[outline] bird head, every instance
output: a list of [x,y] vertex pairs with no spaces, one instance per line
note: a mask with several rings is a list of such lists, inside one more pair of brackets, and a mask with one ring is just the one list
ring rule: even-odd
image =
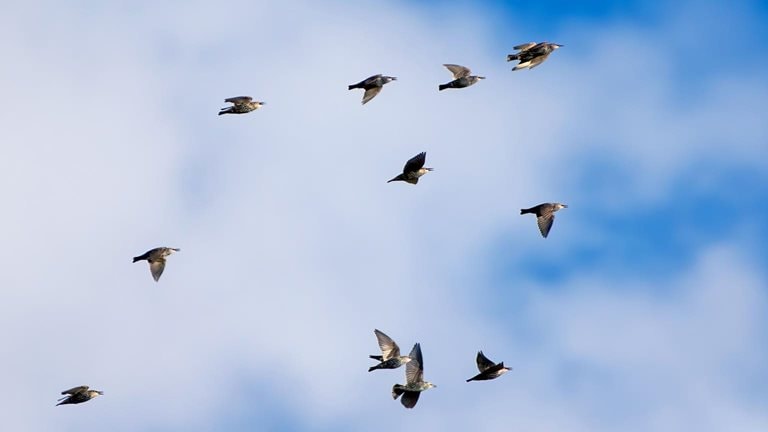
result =
[[434,384],[430,382],[426,382],[423,384],[425,384],[427,389],[434,388],[438,387]]
[[554,50],[564,46],[564,45],[552,43],[550,45],[552,48]]
[[559,203],[555,203],[555,206],[557,210],[559,210],[563,208],[568,208],[568,205]]
[[382,77],[384,78],[385,83],[391,82],[392,81],[397,80],[397,77],[386,76]]
[[94,398],[98,396],[103,395],[104,393],[103,391],[93,390],[89,390],[88,393],[90,397],[90,398]]

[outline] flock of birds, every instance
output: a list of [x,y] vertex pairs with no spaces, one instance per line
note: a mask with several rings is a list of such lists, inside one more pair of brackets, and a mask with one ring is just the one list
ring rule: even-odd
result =
[[[416,343],[408,355],[401,355],[399,346],[388,336],[376,328],[374,332],[382,355],[372,355],[368,356],[380,363],[369,368],[369,372],[381,369],[395,369],[406,365],[405,384],[395,384],[392,389],[392,396],[394,400],[400,399],[403,406],[410,409],[416,406],[421,392],[437,386],[423,379],[424,365],[420,343]],[[507,55],[507,61],[520,61],[512,70],[532,69],[545,61],[551,53],[563,45],[546,42],[536,43],[532,42],[515,46],[516,53]],[[521,209],[520,215],[535,213],[540,234],[546,239],[550,231],[555,217],[554,213],[568,205],[554,202],[540,204],[527,209]],[[147,261],[154,280],[158,282],[166,266],[166,258],[181,249],[168,247],[157,247],[133,258],[133,262]],[[426,152],[421,152],[407,161],[402,172],[387,182],[402,181],[416,185],[421,177],[434,169],[423,166],[426,162]],[[483,381],[498,378],[510,370],[503,362],[493,363],[480,350],[475,358],[479,373],[465,381]],[[452,73],[454,80],[438,86],[439,91],[451,88],[455,89],[469,87],[486,77],[472,75],[470,68],[455,64],[443,64]],[[366,104],[380,93],[384,85],[398,78],[377,74],[359,82],[348,86],[349,90],[364,89],[362,104]],[[218,114],[245,114],[258,109],[267,103],[260,101],[255,101],[249,96],[225,98],[225,102],[233,104],[221,109]],[[78,386],[61,392],[63,396],[56,405],[79,404],[104,394],[101,390],[91,390],[88,386]]]

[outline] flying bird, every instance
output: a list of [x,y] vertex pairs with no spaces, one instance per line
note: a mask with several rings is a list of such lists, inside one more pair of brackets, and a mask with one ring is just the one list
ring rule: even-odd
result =
[[166,257],[181,250],[177,248],[159,247],[150,250],[139,256],[133,258],[133,263],[142,260],[148,261],[151,273],[155,281],[158,281],[164,270],[166,262]]
[[384,76],[381,74],[376,74],[356,84],[347,86],[349,90],[361,88],[365,90],[362,101],[363,106],[365,104],[379,94],[385,84],[398,79],[396,77]]
[[392,391],[392,395],[395,400],[402,395],[401,402],[404,407],[409,409],[415,407],[419,399],[420,393],[436,386],[429,382],[424,381],[423,376],[423,361],[420,344],[416,342],[409,356],[412,360],[406,364],[406,385],[394,384]]
[[521,209],[521,215],[532,213],[537,216],[537,223],[542,236],[547,238],[555,218],[554,213],[563,208],[567,208],[567,205],[559,203],[545,203],[526,209]]
[[253,101],[253,98],[249,96],[241,96],[237,97],[233,97],[225,99],[225,102],[231,103],[234,105],[220,109],[218,115],[229,114],[244,114],[255,110],[266,104],[266,102],[257,101]]
[[467,382],[485,380],[489,380],[497,378],[512,369],[505,367],[503,361],[497,364],[485,357],[482,351],[479,351],[476,359],[478,369],[480,373],[473,377],[465,381]]
[[86,402],[96,397],[105,394],[101,391],[95,390],[89,390],[89,386],[78,386],[61,392],[62,395],[67,395],[60,399],[56,406],[67,404],[77,404]]
[[453,74],[454,80],[448,83],[439,85],[439,90],[441,91],[448,88],[464,88],[474,84],[481,79],[486,79],[482,76],[471,75],[471,70],[468,68],[460,65],[452,64],[444,64],[445,67]]
[[369,368],[369,372],[379,369],[395,369],[411,361],[410,356],[401,356],[399,346],[388,336],[376,328],[374,332],[377,338],[382,354],[381,356],[375,355],[370,355],[369,357],[380,362],[379,364]]
[[507,62],[512,61],[519,60],[519,63],[512,69],[513,71],[526,68],[532,69],[544,62],[553,51],[563,46],[563,45],[553,43],[543,42],[537,43],[531,42],[524,44],[518,45],[512,48],[519,51],[518,53],[507,55]]
[[430,171],[433,171],[433,168],[428,168],[424,167],[426,156],[426,152],[421,152],[406,162],[403,169],[403,173],[398,175],[387,182],[404,181],[411,184],[417,184],[420,177]]

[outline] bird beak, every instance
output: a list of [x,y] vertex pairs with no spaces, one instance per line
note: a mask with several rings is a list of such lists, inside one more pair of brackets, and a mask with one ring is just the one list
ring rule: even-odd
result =
[[482,76],[478,76],[478,79],[486,79],[486,77]]
[[96,392],[100,395],[104,395],[104,392],[102,391],[98,391]]
[[261,105],[265,105],[268,103],[264,102],[260,102]]
[[568,208],[568,205],[564,204],[562,204],[564,208]]
[[392,80],[397,80],[397,77],[392,77],[391,76]]

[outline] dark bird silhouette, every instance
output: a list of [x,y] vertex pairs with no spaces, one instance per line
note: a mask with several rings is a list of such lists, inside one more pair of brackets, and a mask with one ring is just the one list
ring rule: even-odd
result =
[[486,78],[482,76],[471,75],[471,70],[468,68],[460,65],[452,64],[444,64],[445,67],[453,74],[454,80],[448,83],[439,85],[439,90],[441,91],[448,88],[464,88],[474,84],[479,80]]
[[549,233],[555,218],[554,213],[563,208],[567,208],[567,205],[559,203],[545,203],[526,209],[521,209],[521,215],[532,213],[537,216],[537,223],[542,236],[546,238]]
[[424,167],[426,156],[426,152],[422,152],[407,161],[403,168],[403,172],[387,182],[404,181],[414,185],[418,183],[420,177],[430,171],[433,171],[433,168],[428,168]]
[[164,270],[166,262],[166,257],[177,251],[181,250],[177,248],[159,247],[150,250],[139,256],[133,258],[134,263],[141,260],[146,260],[148,261],[151,273],[155,281],[158,281]]
[[553,51],[563,46],[563,45],[553,43],[543,42],[537,43],[531,42],[524,44],[518,45],[512,48],[519,51],[518,53],[507,55],[507,61],[512,61],[519,60],[519,63],[512,69],[513,71],[526,68],[532,69],[544,62]]
[[406,364],[406,385],[394,384],[392,391],[392,395],[395,400],[402,395],[401,404],[406,408],[413,408],[417,403],[421,392],[425,391],[436,386],[430,382],[424,381],[423,376],[424,365],[421,351],[420,344],[416,342],[409,356],[412,360]]
[[467,380],[465,382],[495,379],[512,369],[504,366],[503,361],[497,364],[485,357],[482,351],[479,351],[476,360],[478,369],[480,373],[473,377]]
[[374,332],[376,336],[382,355],[370,355],[369,357],[380,362],[380,363],[369,368],[369,372],[379,369],[395,369],[411,361],[410,356],[401,356],[399,346],[388,336],[376,328]]
[[223,108],[219,111],[218,115],[229,114],[244,114],[255,110],[266,104],[266,102],[257,101],[253,101],[253,98],[249,96],[241,96],[237,97],[233,97],[225,99],[225,102],[231,103],[234,105]]
[[105,394],[101,391],[95,390],[89,390],[89,386],[78,386],[61,392],[62,395],[67,395],[60,399],[56,406],[67,404],[77,404],[86,402],[96,397]]
[[347,86],[349,90],[361,88],[365,90],[361,104],[365,104],[379,94],[385,84],[397,79],[396,77],[384,76],[381,74],[376,74],[356,84]]

